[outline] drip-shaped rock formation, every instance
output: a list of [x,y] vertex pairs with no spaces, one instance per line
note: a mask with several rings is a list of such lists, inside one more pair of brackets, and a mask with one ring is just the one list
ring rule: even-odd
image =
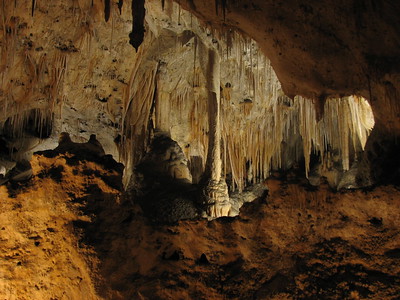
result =
[[[229,27],[208,27],[194,16],[208,17],[199,13],[202,9],[212,9],[213,21],[226,17],[227,23],[238,8],[234,3],[221,1],[217,8],[195,1],[187,6],[195,15],[171,1],[133,1],[137,8],[114,1],[105,2],[100,0],[65,2],[61,0],[48,3],[34,2],[35,13],[32,19],[29,0],[21,0],[19,9],[6,0],[0,8],[4,17],[1,34],[2,44],[0,66],[1,83],[0,90],[0,126],[2,135],[6,135],[10,127],[15,132],[23,131],[27,124],[36,123],[34,131],[39,133],[35,143],[27,143],[36,147],[34,151],[54,147],[60,132],[68,132],[74,141],[85,142],[94,132],[106,151],[121,159],[125,166],[124,181],[126,188],[134,177],[135,167],[146,154],[151,140],[152,129],[165,132],[179,145],[186,157],[194,184],[207,177],[221,194],[222,204],[227,200],[227,191],[242,191],[249,185],[261,182],[269,176],[272,170],[303,166],[306,176],[313,167],[312,180],[318,183],[318,177],[329,176],[333,187],[337,186],[344,173],[362,163],[368,164],[362,153],[374,123],[370,106],[362,96],[345,96],[328,92],[312,97],[325,100],[315,106],[316,101],[290,93],[291,99],[284,91],[296,91],[283,82],[284,88],[275,73],[276,57],[271,61],[265,56],[266,42],[258,43]],[[143,29],[143,38],[137,51],[133,51],[128,40],[131,22]],[[387,85],[384,91],[394,97],[396,90]],[[16,141],[8,139],[7,144],[17,145]],[[26,142],[28,134],[18,134]],[[296,61],[301,62],[304,57],[298,54]],[[297,64],[299,74],[305,71]],[[23,146],[19,152],[23,153],[28,148]],[[245,24],[241,18],[237,27]],[[214,192],[208,199],[218,197]],[[317,156],[318,163],[311,160]],[[42,31],[50,33],[43,36]],[[33,110],[35,118],[30,117]]]
[[208,95],[208,107],[209,129],[209,142],[205,176],[206,185],[204,192],[206,203],[208,205],[207,212],[210,217],[220,217],[229,215],[230,205],[227,185],[222,175],[221,144],[221,126],[220,81],[220,58],[217,51],[210,49],[208,52],[208,62],[206,72]]

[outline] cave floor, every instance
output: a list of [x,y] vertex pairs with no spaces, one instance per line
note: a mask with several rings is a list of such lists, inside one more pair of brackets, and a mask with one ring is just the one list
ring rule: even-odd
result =
[[368,190],[353,190],[342,192],[333,192],[325,185],[312,189],[292,178],[267,180],[269,193],[266,199],[260,199],[243,207],[240,216],[233,218],[222,218],[210,221],[204,219],[181,221],[174,225],[157,224],[148,220],[129,196],[121,192],[121,175],[113,163],[81,160],[65,155],[50,157],[35,155],[32,161],[34,176],[29,182],[0,185],[0,299],[16,299],[400,299],[400,190],[392,185],[375,187]]

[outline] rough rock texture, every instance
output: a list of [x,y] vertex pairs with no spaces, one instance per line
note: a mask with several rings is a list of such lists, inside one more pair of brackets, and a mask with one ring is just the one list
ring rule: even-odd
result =
[[61,154],[56,151],[46,151],[45,153],[34,155],[31,161],[34,176],[27,182],[10,182],[0,187],[0,250],[0,295],[2,299],[82,299],[99,299],[95,287],[101,283],[101,278],[96,274],[100,263],[96,257],[94,248],[80,240],[88,224],[96,221],[98,212],[95,208],[95,203],[106,205],[118,205],[122,186],[122,170],[120,165],[107,156],[100,158],[86,153],[86,160],[77,159],[75,155],[68,153]]
[[259,199],[265,199],[268,193],[268,189],[266,185],[264,183],[260,184],[256,184],[249,187],[244,190],[245,191],[233,193],[230,196],[229,201],[231,205],[231,207],[229,211],[229,216],[233,217],[239,215],[240,210],[245,203],[247,203],[255,201]]
[[0,118],[2,122],[8,123],[16,139],[26,136],[26,131],[44,131],[39,135],[44,138],[51,134],[51,139],[36,141],[36,150],[50,149],[57,145],[58,134],[67,131],[76,142],[87,140],[91,134],[96,134],[107,152],[118,158],[117,147],[113,141],[116,136],[122,112],[124,89],[128,82],[131,69],[129,62],[134,61],[135,53],[129,43],[128,33],[131,25],[128,21],[131,17],[129,5],[122,6],[121,15],[113,1],[109,8],[110,18],[107,23],[104,17],[104,1],[36,1],[21,0],[17,1],[2,1],[1,10],[2,19],[0,39],[1,40],[0,65],[1,84],[0,93],[2,114]]
[[269,196],[244,206],[239,217],[213,220],[181,221],[177,224],[168,226],[149,223],[138,206],[116,188],[122,186],[122,173],[115,161],[104,163],[84,160],[65,154],[53,156],[35,155],[32,160],[34,177],[28,183],[0,186],[1,199],[0,228],[0,295],[6,299],[48,299],[52,298],[91,299],[397,299],[400,292],[399,262],[400,250],[398,189],[394,186],[384,186],[373,189],[333,193],[325,184],[311,190],[294,176],[284,179],[270,179],[267,183]]

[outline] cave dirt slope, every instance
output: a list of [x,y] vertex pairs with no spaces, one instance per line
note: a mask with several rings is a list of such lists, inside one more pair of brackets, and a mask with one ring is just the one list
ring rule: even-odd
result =
[[398,188],[391,186],[382,186],[366,191],[359,190],[334,193],[326,186],[311,190],[304,184],[287,176],[268,180],[269,195],[243,207],[240,216],[209,221],[203,219],[183,221],[174,225],[156,224],[148,220],[128,195],[121,192],[121,167],[109,158],[82,161],[69,154],[36,154],[32,161],[34,177],[26,183],[4,185],[0,187],[0,299],[268,299],[399,299],[400,291],[400,200]]

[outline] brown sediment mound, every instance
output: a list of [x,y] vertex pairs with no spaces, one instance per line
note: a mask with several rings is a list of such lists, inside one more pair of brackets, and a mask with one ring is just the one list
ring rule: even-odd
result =
[[32,161],[33,177],[28,183],[19,183],[18,190],[10,184],[1,187],[0,294],[5,299],[260,299],[396,299],[400,293],[400,234],[399,230],[400,200],[398,188],[391,186],[380,186],[368,191],[358,190],[334,193],[325,184],[312,190],[298,182],[280,179],[268,179],[269,194],[267,198],[245,205],[238,217],[217,219],[213,221],[203,219],[178,222],[174,225],[158,225],[147,220],[140,209],[115,183],[122,178],[117,163],[105,165],[100,162],[74,159],[68,154],[60,154],[55,157],[35,155]]
[[80,237],[83,231],[82,226],[95,221],[96,215],[92,213],[82,214],[82,208],[96,201],[117,205],[120,193],[117,186],[121,181],[121,173],[116,171],[117,163],[111,169],[100,163],[74,160],[71,154],[61,154],[51,158],[40,155],[34,155],[31,162],[34,175],[29,182],[13,184],[9,183],[0,187],[0,295],[2,299],[83,299],[98,299],[95,288],[97,280],[96,273],[98,262],[97,254],[90,246],[80,242]]

